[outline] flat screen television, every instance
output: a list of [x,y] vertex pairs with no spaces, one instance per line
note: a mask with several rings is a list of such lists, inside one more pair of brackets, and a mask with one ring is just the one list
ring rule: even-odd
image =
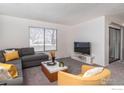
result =
[[90,55],[90,49],[91,47],[90,42],[74,42],[74,52],[76,52],[84,54]]

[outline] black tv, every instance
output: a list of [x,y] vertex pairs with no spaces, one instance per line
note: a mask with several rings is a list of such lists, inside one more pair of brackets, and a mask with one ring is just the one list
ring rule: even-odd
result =
[[90,49],[91,47],[90,42],[74,42],[74,52],[76,52],[84,54],[90,55]]

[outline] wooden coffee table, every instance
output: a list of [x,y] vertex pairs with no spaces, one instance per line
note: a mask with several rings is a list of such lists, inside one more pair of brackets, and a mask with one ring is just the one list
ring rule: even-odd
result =
[[48,66],[47,63],[47,62],[51,62],[49,61],[44,61],[46,62],[41,62],[41,69],[49,80],[51,82],[57,81],[58,75],[58,71],[63,71],[67,72],[68,68],[67,66],[61,67],[59,67],[59,62],[58,61],[54,61],[56,62],[56,65],[52,66]]

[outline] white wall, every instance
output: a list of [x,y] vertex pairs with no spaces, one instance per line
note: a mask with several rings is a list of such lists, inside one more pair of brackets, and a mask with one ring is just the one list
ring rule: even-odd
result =
[[[91,51],[92,51],[91,55],[96,57],[95,58],[94,63],[104,66],[110,65],[109,64],[109,30],[109,26],[113,26],[117,28],[121,28],[119,26],[111,24],[112,23],[116,23],[120,25],[122,24],[121,21],[116,18],[102,16],[102,17],[97,18],[83,23],[81,23],[77,25],[70,27],[69,31],[68,32],[68,45],[69,43],[68,47],[70,44],[70,48],[68,50],[71,56],[73,53],[74,47],[73,45],[74,41],[91,42],[92,46],[90,47],[92,47]],[[124,48],[124,41],[122,38],[121,51],[121,59],[124,59],[124,52],[123,54]],[[121,30],[121,36],[123,39],[123,30]]]
[[73,45],[74,41],[89,42],[91,42],[91,55],[94,56],[95,56],[94,64],[95,62],[96,64],[104,66],[105,64],[105,17],[103,16],[98,18],[97,18],[84,23],[83,23],[70,27],[70,32],[69,30],[68,34],[70,33],[71,36],[68,37],[70,38],[68,42],[69,42],[68,44],[70,45],[70,49],[69,51],[71,54],[70,55],[72,54],[74,49],[73,50]]
[[21,18],[14,17],[2,15],[0,15],[0,49],[10,48],[17,47],[29,47],[29,26],[39,27],[43,27],[54,28],[58,29],[58,34],[57,39],[58,37],[57,44],[58,43],[57,57],[67,57],[72,55],[73,54],[74,46],[74,41],[89,42],[91,42],[91,55],[96,57],[95,58],[94,63],[98,64],[103,66],[108,65],[109,61],[109,35],[108,26],[109,26],[111,22],[119,23],[119,21],[114,19],[102,16],[92,20],[82,23],[72,26],[68,26],[56,24],[40,21],[32,20]]
[[2,15],[0,15],[0,49],[11,48],[16,47],[20,48],[21,47],[29,47],[29,26],[44,27],[52,28],[56,28],[58,31],[58,35],[57,40],[58,38],[57,42],[58,40],[57,44],[58,42],[57,46],[58,45],[57,57],[65,57],[69,56],[67,51],[66,34],[65,35],[67,28],[67,26],[56,24],[50,23],[39,21],[26,19],[14,17]]

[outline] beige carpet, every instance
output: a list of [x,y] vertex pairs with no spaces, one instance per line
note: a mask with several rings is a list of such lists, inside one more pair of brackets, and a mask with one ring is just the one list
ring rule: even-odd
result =
[[[57,85],[57,82],[51,82],[53,83],[49,82],[49,81],[42,71],[41,72],[41,68],[42,67],[38,66],[36,67],[35,67],[24,69],[24,84],[29,85]],[[109,81],[108,80],[108,85],[124,85],[124,74],[123,76],[124,72],[124,63],[122,62],[115,62],[113,63],[112,63],[107,67],[111,70],[112,74],[112,75]],[[85,63],[82,63],[78,61],[74,60],[70,58],[62,58],[64,59],[60,59],[57,61],[62,61],[66,64],[64,65],[67,65],[69,69],[69,73],[75,74],[79,74],[80,72],[80,70],[81,66]]]

